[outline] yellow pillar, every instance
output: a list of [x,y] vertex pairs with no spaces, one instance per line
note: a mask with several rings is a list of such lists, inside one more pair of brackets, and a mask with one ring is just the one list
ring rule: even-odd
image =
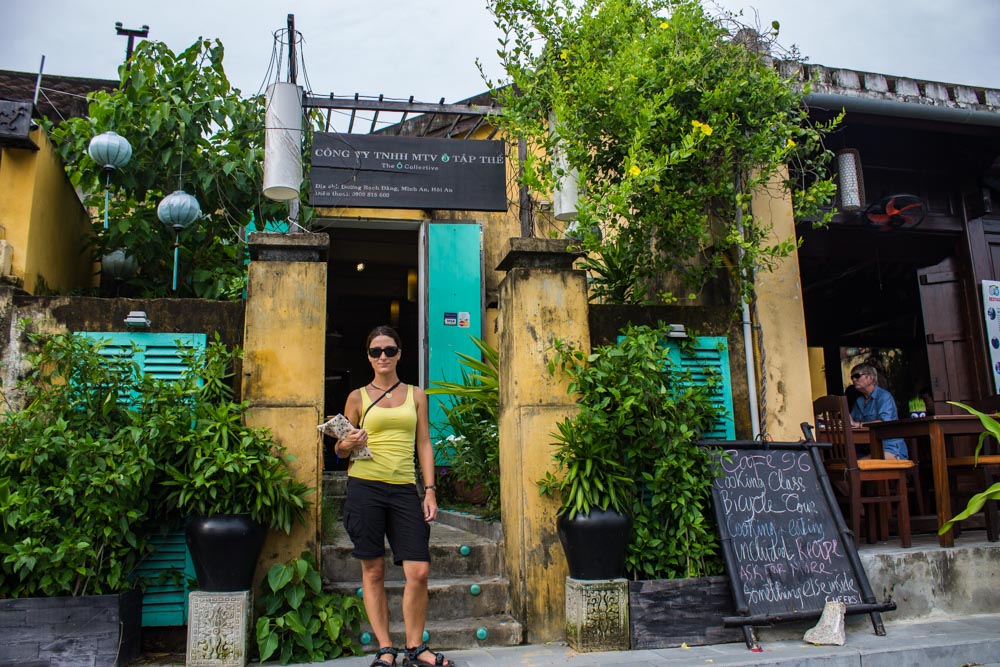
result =
[[513,238],[499,269],[508,272],[500,285],[499,355],[500,359],[500,413],[499,417],[501,501],[505,556],[510,583],[514,616],[525,626],[526,642],[537,643],[562,640],[565,636],[565,580],[569,572],[556,530],[558,500],[540,496],[537,483],[547,471],[554,470],[551,433],[556,432],[556,423],[577,411],[564,378],[550,376],[547,369],[553,340],[560,337],[580,349],[589,350],[588,306],[585,272],[571,269],[574,256],[566,252],[566,240]]
[[[768,435],[777,441],[796,441],[802,437],[800,422],[812,421],[811,382],[800,276],[797,254],[793,254],[778,262],[771,272],[759,272],[756,279],[758,339],[757,346],[759,381],[763,387],[762,402],[765,407],[762,423]],[[752,201],[754,215],[773,228],[766,243],[774,243],[796,237],[791,197],[782,184],[786,173],[779,173],[766,187],[754,194]]]
[[269,428],[277,441],[295,458],[292,467],[298,479],[316,489],[305,526],[296,526],[290,535],[270,530],[257,570],[258,581],[274,562],[282,562],[307,550],[320,557],[320,510],[322,471],[321,437],[316,427],[323,421],[327,262],[329,238],[326,234],[287,234],[253,233],[249,239],[251,258],[249,266],[244,334],[242,397],[251,403],[247,418],[251,425]]

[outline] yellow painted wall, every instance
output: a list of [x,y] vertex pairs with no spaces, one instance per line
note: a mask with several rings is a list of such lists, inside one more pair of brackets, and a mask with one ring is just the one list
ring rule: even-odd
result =
[[[271,530],[258,566],[258,578],[274,563],[298,556],[303,550],[311,550],[319,560],[320,507],[322,466],[321,437],[316,427],[323,419],[327,265],[325,261],[251,261],[249,268],[244,333],[242,396],[251,403],[247,423],[270,428],[275,437],[295,459],[293,466],[297,478],[316,489],[307,526],[296,528],[289,537]],[[254,234],[251,243],[256,236],[279,237],[273,242],[281,244],[281,236],[292,241],[303,239],[303,235]]]
[[62,162],[45,133],[40,128],[31,132],[31,139],[40,149],[36,151],[4,148],[0,157],[0,221],[5,239],[13,246],[12,275],[21,280],[23,288],[31,294],[61,292],[94,285],[93,265],[85,248],[84,240],[91,227],[89,214],[80,202],[65,173]]
[[827,394],[824,352],[822,348],[811,347],[807,349],[811,384],[811,391],[812,401]]
[[524,624],[527,642],[534,643],[563,640],[565,636],[565,579],[569,572],[556,530],[558,500],[540,495],[537,483],[547,471],[554,471],[552,436],[556,423],[578,411],[563,377],[551,377],[546,368],[554,338],[562,338],[581,349],[590,350],[585,272],[572,270],[512,268],[500,285],[500,415],[499,422],[500,442],[501,500],[504,529],[504,554],[511,585],[513,614]]
[[[766,386],[762,394],[767,411],[761,417],[767,434],[777,441],[798,441],[802,436],[800,422],[812,420],[811,381],[802,296],[797,255],[793,253],[779,262],[772,271],[759,273],[756,278],[758,324],[761,332],[757,351],[759,374]],[[786,194],[782,184],[785,174],[778,174],[766,188],[754,194],[752,201],[753,213],[772,226],[771,235],[764,243],[775,243],[795,236],[791,198]],[[761,358],[765,361],[760,369]]]

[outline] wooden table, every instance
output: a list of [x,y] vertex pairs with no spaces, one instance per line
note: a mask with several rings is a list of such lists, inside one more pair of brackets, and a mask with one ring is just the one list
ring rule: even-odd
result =
[[[868,424],[873,448],[873,456],[880,455],[882,441],[888,438],[927,438],[929,442],[934,483],[937,520],[939,528],[952,517],[947,459],[952,436],[977,436],[985,430],[978,417],[967,414],[962,415],[944,415],[915,418],[886,422],[874,422]],[[939,535],[939,544],[944,547],[951,547],[954,543],[953,531],[949,530],[943,535]]]

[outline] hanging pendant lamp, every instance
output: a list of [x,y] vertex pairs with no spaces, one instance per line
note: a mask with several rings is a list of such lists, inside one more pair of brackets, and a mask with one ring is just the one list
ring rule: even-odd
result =
[[119,169],[127,165],[131,158],[132,152],[131,146],[127,140],[113,131],[107,131],[92,138],[88,147],[88,153],[95,162],[104,168],[110,170]]
[[88,153],[95,162],[104,168],[106,173],[105,186],[104,229],[108,228],[109,187],[111,174],[114,170],[122,168],[128,164],[132,155],[132,147],[125,138],[113,131],[107,131],[92,138],[88,146]]
[[178,236],[181,230],[187,227],[201,216],[200,204],[195,197],[182,190],[177,190],[163,199],[157,207],[157,216],[164,225],[173,230],[175,234],[174,249],[173,289],[176,293],[179,256],[179,247]]

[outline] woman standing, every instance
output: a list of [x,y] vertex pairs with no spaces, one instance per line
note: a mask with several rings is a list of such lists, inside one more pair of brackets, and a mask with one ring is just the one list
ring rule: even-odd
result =
[[[417,667],[431,666],[453,667],[453,662],[429,650],[422,640],[428,603],[429,551],[429,524],[437,515],[434,456],[429,434],[427,395],[419,387],[403,384],[396,373],[401,351],[400,339],[396,331],[387,326],[378,326],[368,334],[366,348],[374,373],[373,381],[350,394],[346,402],[345,416],[358,427],[336,444],[335,452],[342,458],[367,445],[372,458],[353,460],[349,465],[347,495],[344,510],[344,525],[354,545],[353,555],[361,561],[364,604],[379,647],[372,667],[393,667],[399,651],[393,647],[389,632],[389,611],[384,583],[385,573],[384,541],[388,539],[396,565],[401,565],[406,579],[402,603],[405,637],[403,665]],[[417,491],[414,452],[419,463],[425,493],[422,501]]]

